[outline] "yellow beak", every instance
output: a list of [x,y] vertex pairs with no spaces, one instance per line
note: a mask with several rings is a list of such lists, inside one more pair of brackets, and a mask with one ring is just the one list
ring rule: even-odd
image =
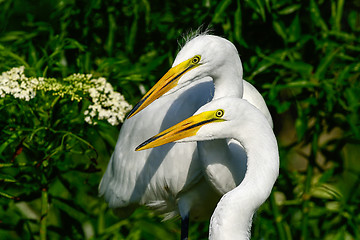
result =
[[130,118],[146,107],[155,100],[160,97],[171,89],[177,85],[179,79],[187,72],[192,69],[200,65],[199,63],[193,63],[193,58],[191,58],[173,67],[154,85],[144,96],[135,106],[130,112],[127,118]]
[[198,131],[203,125],[208,124],[213,122],[226,121],[215,115],[218,110],[215,111],[206,111],[188,118],[177,124],[152,137],[147,140],[134,149],[138,151],[156,147],[188,137],[196,135]]

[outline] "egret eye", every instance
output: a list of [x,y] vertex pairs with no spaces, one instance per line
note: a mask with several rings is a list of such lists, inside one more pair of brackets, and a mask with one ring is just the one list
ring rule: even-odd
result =
[[220,109],[216,111],[215,116],[219,118],[223,116],[224,114],[224,110]]
[[192,60],[192,64],[195,64],[199,63],[200,59],[201,59],[200,55],[195,55],[197,56],[194,56]]

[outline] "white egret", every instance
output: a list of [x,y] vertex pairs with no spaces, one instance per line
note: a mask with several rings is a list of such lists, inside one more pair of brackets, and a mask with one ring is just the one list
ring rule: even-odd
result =
[[240,142],[246,151],[247,159],[247,168],[245,176],[241,183],[235,188],[224,195],[217,205],[211,218],[210,225],[209,239],[218,240],[249,239],[253,215],[256,210],[269,196],[279,173],[279,156],[277,142],[271,127],[264,116],[257,108],[250,104],[245,100],[237,98],[228,98],[224,97],[213,101],[203,106],[191,117],[147,140],[135,149],[142,150],[158,146],[175,141],[179,142],[198,141],[203,141],[219,139],[233,138]]
[[[236,153],[243,151],[238,142],[219,140],[218,144],[209,142],[198,146],[195,142],[184,144],[168,144],[155,149],[135,153],[134,148],[146,139],[190,116],[203,105],[212,99],[228,96],[241,98],[244,90],[244,97],[248,98],[250,102],[261,110],[268,120],[272,124],[271,116],[261,95],[252,85],[242,79],[242,65],[235,46],[226,39],[209,35],[200,35],[187,42],[178,54],[171,68],[134,108],[123,125],[115,149],[99,187],[100,195],[103,195],[111,208],[116,208],[119,214],[125,216],[131,213],[137,205],[147,205],[161,213],[165,213],[165,220],[180,215],[182,219],[182,239],[187,237],[186,225],[190,214],[192,219],[201,219],[210,216],[220,196],[235,187],[244,176],[236,172],[242,166],[236,166],[240,161],[228,161],[228,166],[222,159],[228,156],[237,159]],[[209,157],[207,152],[216,148],[225,151],[218,151],[216,156]]]

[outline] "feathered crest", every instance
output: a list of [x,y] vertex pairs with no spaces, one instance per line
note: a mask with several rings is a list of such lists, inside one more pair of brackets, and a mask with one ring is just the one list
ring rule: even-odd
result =
[[202,25],[194,31],[191,29],[186,33],[182,34],[182,38],[179,42],[178,40],[179,50],[183,47],[190,41],[196,37],[203,35],[212,34],[213,30],[209,26],[205,27],[206,26]]

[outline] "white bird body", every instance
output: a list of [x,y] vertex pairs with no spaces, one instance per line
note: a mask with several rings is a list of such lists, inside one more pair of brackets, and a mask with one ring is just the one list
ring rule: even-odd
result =
[[175,141],[179,142],[200,141],[204,141],[218,139],[234,138],[244,147],[247,157],[247,169],[243,180],[238,186],[224,195],[217,205],[211,218],[210,225],[209,239],[218,240],[249,239],[253,215],[259,206],[264,203],[269,196],[279,173],[279,156],[277,142],[271,127],[264,115],[255,107],[245,100],[237,98],[220,98],[209,103],[200,108],[193,116],[162,132],[146,141],[136,149],[140,150],[155,147],[167,143]]
[[[191,55],[200,54],[204,63],[185,73],[180,77],[178,86],[144,108],[131,118],[126,120],[122,126],[116,147],[99,187],[100,195],[104,195],[111,208],[120,208],[128,215],[137,204],[153,207],[161,213],[165,213],[165,220],[180,214],[182,216],[190,214],[192,219],[200,219],[210,215],[221,195],[229,191],[238,185],[244,177],[246,162],[238,159],[245,155],[241,146],[236,140],[216,140],[221,144],[211,143],[215,146],[208,146],[209,142],[200,143],[192,142],[180,144],[168,144],[155,149],[138,152],[133,151],[136,146],[148,138],[190,116],[198,109],[211,100],[228,96],[241,98],[243,92],[250,102],[262,111],[272,126],[271,116],[262,97],[252,85],[242,80],[242,66],[235,47],[227,40],[215,36],[203,35],[195,38],[186,44],[176,57],[173,66],[175,68]],[[210,156],[205,153],[209,147],[219,154]],[[218,59],[214,64],[206,64],[212,57]],[[225,44],[225,49],[218,49],[221,44]],[[228,163],[221,160],[225,158]],[[242,156],[238,155],[242,150]],[[216,147],[220,151],[215,151]]]
[[[203,79],[162,97],[133,117],[125,121],[121,129],[116,146],[100,185],[100,194],[105,196],[110,208],[121,208],[133,204],[148,205],[162,213],[166,213],[168,218],[176,216],[179,212],[177,204],[182,195],[203,179],[201,162],[198,160],[197,143],[180,144],[171,144],[155,149],[139,152],[134,151],[135,147],[146,139],[190,116],[200,107],[210,100],[213,92],[213,85],[210,79]],[[193,191],[191,198],[197,199],[192,195],[199,191]],[[192,213],[196,218],[206,216],[197,216],[198,214]],[[199,212],[203,212],[200,208],[196,208]],[[206,215],[210,216],[212,211]],[[209,192],[213,191],[209,187]]]

